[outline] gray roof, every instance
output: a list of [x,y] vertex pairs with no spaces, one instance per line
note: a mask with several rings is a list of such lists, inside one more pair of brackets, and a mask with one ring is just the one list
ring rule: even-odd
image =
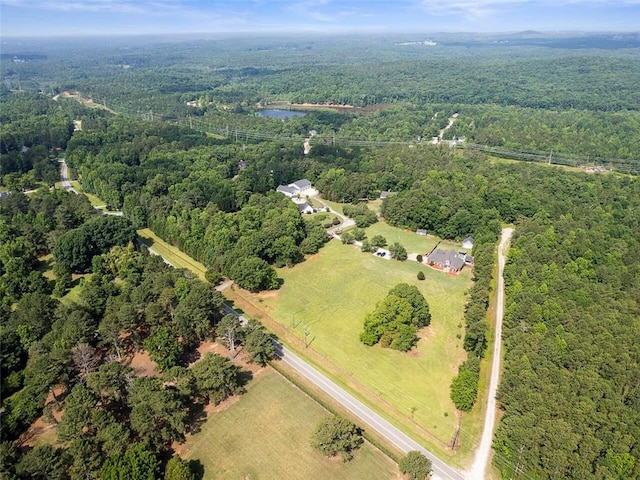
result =
[[448,250],[437,249],[427,256],[427,263],[431,263],[442,266],[444,268],[449,267],[455,270],[460,270],[464,266],[466,257],[468,257],[464,254],[460,254],[451,249]]
[[417,234],[422,235],[426,235],[427,233],[428,232],[424,229],[417,229],[416,232]]
[[300,203],[296,204],[299,210],[302,211],[306,210],[308,208],[313,208],[311,205],[306,202],[302,203]]
[[289,186],[283,185],[279,185],[276,190],[278,192],[280,192],[291,195],[295,195],[297,192],[297,190]]
[[311,187],[312,185],[310,181],[306,179],[301,179],[289,185],[300,190],[304,190]]
[[391,192],[387,191],[381,191],[380,196],[381,200],[382,199],[386,198],[389,194]]
[[473,243],[474,241],[473,237],[470,236],[466,238],[463,241],[463,243]]

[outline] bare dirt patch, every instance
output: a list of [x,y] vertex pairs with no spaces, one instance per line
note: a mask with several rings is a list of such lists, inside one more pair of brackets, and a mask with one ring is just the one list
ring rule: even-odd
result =
[[256,295],[258,298],[265,299],[273,298],[277,297],[279,292],[276,290],[270,290],[272,291],[267,291],[261,292]]
[[75,100],[84,105],[91,108],[97,108],[105,110],[111,113],[116,114],[118,113],[109,108],[105,105],[94,102],[92,98],[83,96],[80,92],[70,92],[66,91],[62,93],[62,97],[69,98]]
[[150,359],[149,353],[145,351],[138,351],[132,356],[128,362],[128,366],[133,368],[135,376],[139,377],[160,376],[156,368],[156,363]]
[[31,425],[26,432],[23,433],[18,439],[17,443],[24,447],[33,447],[39,444],[55,444],[56,440],[56,429],[54,425],[45,421],[42,417],[38,417]]
[[[56,444],[56,425],[61,419],[64,413],[62,409],[57,408],[58,402],[51,391],[45,401],[45,407],[51,410],[51,414],[55,420],[55,424],[45,418],[44,416],[38,417],[31,425],[18,439],[18,444],[27,447],[31,447],[42,444]],[[64,387],[58,387],[54,389],[55,396],[59,399],[64,395],[65,391]]]
[[417,333],[419,340],[425,339],[426,340],[433,338],[437,335],[434,329],[431,325],[428,326],[420,329]]

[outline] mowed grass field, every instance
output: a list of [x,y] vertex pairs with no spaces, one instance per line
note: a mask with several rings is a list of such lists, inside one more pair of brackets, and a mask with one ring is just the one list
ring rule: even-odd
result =
[[408,253],[415,253],[420,254],[426,257],[425,253],[429,253],[438,243],[439,239],[434,237],[432,238],[416,234],[416,233],[390,226],[381,220],[366,229],[368,240],[377,235],[383,236],[386,240],[388,245],[398,242],[405,247]]
[[250,383],[248,391],[239,400],[222,411],[211,414],[199,433],[189,437],[177,450],[184,459],[198,459],[205,467],[204,479],[235,479],[242,480],[265,479],[285,479],[292,480],[323,479],[330,480],[387,479],[397,478],[397,468],[394,462],[368,444],[363,445],[356,453],[352,461],[345,463],[336,458],[328,459],[310,446],[310,437],[317,423],[328,414],[323,408],[274,371],[269,368]]
[[[462,347],[465,292],[471,284],[471,273],[467,271],[456,277],[410,261],[398,262],[363,253],[357,247],[344,245],[333,239],[319,253],[294,267],[277,270],[285,283],[279,291],[252,295],[242,291],[242,296],[269,316],[264,323],[275,321],[302,340],[291,345],[341,383],[348,387],[382,413],[418,432],[443,447],[453,438],[456,422],[456,411],[449,397],[449,386],[458,366],[467,357]],[[417,286],[427,299],[432,313],[432,325],[421,331],[419,344],[408,354],[377,346],[367,347],[359,341],[364,317],[397,284],[402,282]],[[369,238],[376,232],[395,242],[390,233],[391,227],[367,229]],[[433,246],[438,241],[397,230],[398,239],[403,244],[402,235],[412,235]],[[418,282],[416,275],[422,269],[427,279]],[[305,337],[310,348],[304,348]]]
[[180,249],[169,244],[156,235],[150,229],[147,228],[136,231],[141,242],[161,256],[173,266],[176,268],[184,268],[189,270],[196,274],[203,282],[205,279],[206,267],[202,264],[180,250]]

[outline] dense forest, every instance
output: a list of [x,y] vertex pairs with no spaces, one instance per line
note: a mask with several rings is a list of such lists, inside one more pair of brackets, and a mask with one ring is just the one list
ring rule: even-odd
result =
[[[640,227],[640,184],[636,176],[611,173],[596,175],[529,163],[504,162],[471,149],[455,149],[419,140],[435,136],[459,113],[442,138],[461,137],[487,146],[570,154],[583,163],[594,158],[628,159],[608,164],[625,171],[638,171],[637,146],[640,142],[637,48],[568,50],[529,44],[501,49],[480,45],[416,51],[378,37],[372,44],[352,38],[345,53],[343,39],[212,41],[163,45],[140,42],[125,50],[112,46],[54,49],[28,62],[2,65],[0,160],[3,186],[14,191],[0,201],[0,276],[2,344],[3,441],[17,438],[40,413],[47,399],[65,396],[66,412],[59,424],[66,450],[38,447],[23,453],[4,442],[2,452],[8,474],[22,478],[97,475],[145,461],[156,474],[165,468],[167,442],[180,440],[189,427],[183,415],[242,387],[242,372],[227,370],[232,381],[222,393],[202,380],[209,369],[226,368],[219,359],[202,359],[202,367],[185,369],[184,355],[205,339],[217,336],[259,345],[256,361],[262,361],[268,335],[255,324],[245,331],[219,312],[221,297],[210,286],[171,269],[132,247],[133,229],[146,227],[207,265],[213,283],[227,276],[251,291],[280,287],[274,267],[292,266],[319,250],[328,238],[322,225],[305,219],[291,201],[274,191],[276,186],[307,177],[328,200],[349,203],[378,198],[382,190],[394,192],[382,202],[381,215],[388,224],[413,230],[420,228],[447,240],[474,235],[474,285],[468,290],[463,344],[469,355],[450,388],[458,409],[469,410],[476,400],[479,370],[489,339],[487,315],[493,284],[495,246],[502,225],[514,224],[515,232],[506,270],[505,361],[499,401],[504,414],[495,437],[495,462],[506,478],[626,479],[640,476],[640,389],[640,264],[637,256]],[[54,184],[58,156],[63,155],[83,188],[126,214],[124,218],[97,215],[86,198],[44,188],[26,197],[20,190]],[[281,101],[362,105],[342,113],[321,109],[285,121],[257,116],[257,104]],[[115,359],[142,348],[153,352],[165,383],[151,379],[117,382],[130,376]],[[117,114],[51,95],[75,89],[113,107]],[[42,274],[42,257],[53,253],[55,281]],[[344,210],[371,222],[361,204]],[[66,302],[68,290],[80,281],[78,301]],[[304,155],[302,141],[315,131],[310,152]],[[111,428],[125,441],[111,445]]]
[[[230,395],[240,393],[251,374],[241,370],[227,358],[210,352],[189,368],[195,349],[202,341],[218,337],[233,351],[242,344],[250,360],[263,364],[275,355],[271,338],[258,323],[241,324],[235,316],[221,314],[222,295],[211,286],[168,266],[159,257],[134,249],[132,224],[124,217],[96,215],[85,196],[43,188],[30,197],[14,192],[0,203],[0,222],[2,228],[0,335],[2,346],[2,441],[0,452],[2,477],[8,479],[151,478],[192,479],[194,469],[177,456],[171,457],[171,442],[180,441],[203,420],[202,407],[210,402],[217,404]],[[42,414],[42,421],[56,425],[58,447],[42,445],[24,449],[25,431]],[[138,376],[124,360],[142,349],[148,351],[158,370],[155,376]],[[53,251],[55,281],[42,274],[42,255]],[[90,270],[91,274],[74,280],[70,272]],[[12,441],[20,438],[22,451]],[[73,286],[75,296],[67,295]]]
[[[635,36],[605,38],[598,36],[555,39],[544,38],[451,36],[442,34],[435,47],[406,47],[398,37],[224,38],[158,42],[151,39],[113,39],[102,44],[89,41],[78,47],[61,40],[48,46],[36,41],[6,46],[16,54],[40,52],[40,56],[24,62],[1,62],[2,88],[54,94],[76,91],[127,116],[163,118],[212,132],[237,128],[247,141],[251,135],[306,135],[311,128],[327,136],[326,141],[426,141],[437,135],[454,112],[461,115],[447,136],[466,136],[466,142],[512,149],[572,155],[576,164],[615,159],[637,159],[636,147],[640,139],[640,97],[635,84],[640,72]],[[254,117],[258,105],[280,102],[349,105],[363,109],[345,109],[343,115],[319,111],[289,122]],[[593,48],[571,48],[576,41]]]

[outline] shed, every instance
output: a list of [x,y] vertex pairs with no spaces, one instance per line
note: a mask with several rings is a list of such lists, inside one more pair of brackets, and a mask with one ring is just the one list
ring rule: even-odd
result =
[[298,210],[302,213],[310,214],[314,212],[313,208],[309,203],[306,202],[297,204]]

